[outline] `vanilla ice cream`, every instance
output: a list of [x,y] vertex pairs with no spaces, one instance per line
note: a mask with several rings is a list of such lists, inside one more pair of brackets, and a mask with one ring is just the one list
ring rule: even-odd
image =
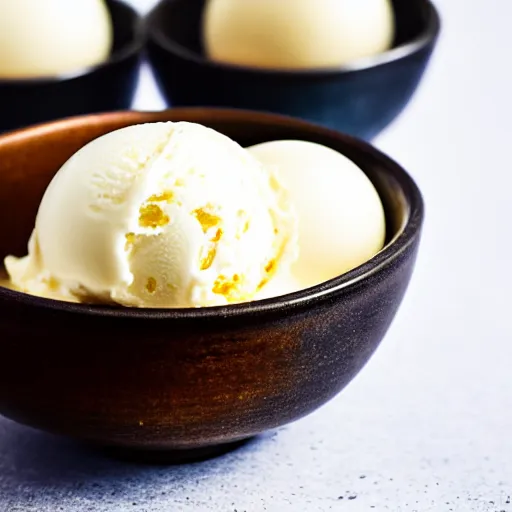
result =
[[287,69],[336,68],[361,58],[369,57],[388,50],[392,46],[395,30],[393,7],[390,0],[207,0],[203,18],[203,40],[206,53],[211,59],[232,64],[264,68]]
[[5,263],[12,282],[18,289],[33,294],[69,300],[108,302],[140,307],[192,307],[221,305],[249,300],[262,293],[267,283],[290,267],[297,254],[297,231],[294,211],[279,180],[238,144],[214,130],[193,123],[169,122],[130,126],[104,135],[83,147],[62,166],[48,187],[40,205],[27,256],[22,258],[7,257]]
[[[282,140],[259,144],[248,149],[269,171],[273,171],[287,190],[298,217],[298,238],[299,250],[298,257],[293,263],[289,278],[277,281],[272,285],[278,291],[291,291],[312,286],[336,277],[371,259],[384,246],[386,230],[384,210],[379,195],[370,180],[356,164],[340,153],[324,146],[309,142],[293,140]],[[272,293],[273,289],[267,289],[264,293]]]
[[107,59],[111,50],[113,35],[111,18],[104,0],[0,0],[0,78],[23,79],[27,78],[53,76],[71,72],[101,63]]

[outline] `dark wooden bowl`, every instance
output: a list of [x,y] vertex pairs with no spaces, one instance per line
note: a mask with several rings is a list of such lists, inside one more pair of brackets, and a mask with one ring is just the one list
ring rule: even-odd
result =
[[264,70],[213,62],[204,56],[201,40],[201,20],[205,0],[162,0],[147,17],[148,52],[160,89],[171,106],[203,106],[232,107],[286,114],[312,121],[370,141],[394,120],[406,106],[417,89],[437,41],[440,30],[440,18],[434,6],[429,0],[393,0],[397,29],[393,49],[371,58],[358,61],[338,69],[295,71]]
[[61,76],[20,80],[0,79],[0,133],[34,124],[66,117],[92,113],[127,109],[131,106],[137,85],[140,57],[144,44],[144,25],[140,16],[128,5],[117,0],[106,0],[111,15],[114,29],[114,45],[110,59],[104,63]]
[[44,430],[104,445],[165,450],[197,449],[235,442],[301,418],[334,397],[361,370],[381,341],[398,308],[413,270],[423,217],[423,200],[414,182],[400,166],[368,144],[333,131],[290,118],[251,112],[207,109],[178,109],[156,113],[125,112],[81,117],[22,130],[0,138],[0,259],[9,254],[24,255],[41,196],[53,175],[72,154],[90,140],[115,129],[142,122],[187,120],[210,126],[246,145],[275,139],[296,138],[321,143],[347,155],[360,166],[376,186],[383,201],[387,218],[388,242],[385,248],[369,262],[327,283],[290,295],[246,304],[196,309],[142,309],[76,304],[44,299],[0,288],[0,413],[17,421]]

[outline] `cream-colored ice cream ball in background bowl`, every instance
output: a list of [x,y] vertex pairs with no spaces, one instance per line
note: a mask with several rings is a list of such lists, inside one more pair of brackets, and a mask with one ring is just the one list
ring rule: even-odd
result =
[[143,18],[130,4],[121,0],[0,0],[0,133],[7,132],[48,121],[95,113],[131,109],[138,82],[140,61],[145,42]]
[[293,69],[338,68],[355,60],[376,55],[390,49],[394,36],[394,19],[391,0],[208,0],[203,14],[203,40],[207,55],[213,60],[232,64],[262,68]]
[[111,18],[104,0],[3,0],[0,4],[0,79],[27,79],[62,75],[99,64],[107,60],[112,48],[113,31]]

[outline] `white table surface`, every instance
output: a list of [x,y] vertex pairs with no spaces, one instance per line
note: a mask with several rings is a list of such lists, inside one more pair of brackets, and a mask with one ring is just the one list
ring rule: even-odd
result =
[[[374,143],[405,166],[418,182],[426,200],[427,217],[423,241],[413,281],[393,326],[372,360],[344,392],[314,414],[226,456],[203,463],[168,468],[132,465],[110,460],[66,441],[0,420],[0,512],[56,512],[60,510],[76,512],[274,511],[287,512],[342,510],[351,511],[512,511],[512,396],[511,257],[512,213],[510,148],[512,144],[512,28],[512,0],[437,0],[443,19],[443,35],[424,82],[404,115]],[[146,68],[143,73],[135,108],[160,109],[164,105]],[[154,0],[132,0],[142,10],[146,10]]]

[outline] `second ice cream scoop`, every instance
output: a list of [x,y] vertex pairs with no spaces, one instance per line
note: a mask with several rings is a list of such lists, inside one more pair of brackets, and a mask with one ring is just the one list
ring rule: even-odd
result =
[[352,160],[328,147],[310,142],[295,140],[280,140],[260,144],[249,148],[249,152],[258,159],[270,171],[275,172],[279,180],[286,188],[297,215],[299,256],[291,265],[291,279],[281,285],[291,291],[316,285],[340,275],[364,263],[381,250],[385,242],[386,228],[384,209],[380,198],[373,184],[365,174]]

